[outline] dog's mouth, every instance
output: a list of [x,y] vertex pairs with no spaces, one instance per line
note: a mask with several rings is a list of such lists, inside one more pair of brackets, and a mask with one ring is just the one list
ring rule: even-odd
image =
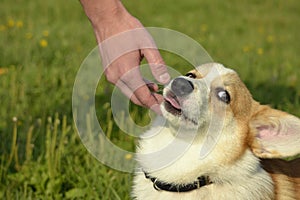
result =
[[180,116],[182,113],[181,106],[179,101],[175,94],[171,91],[168,91],[168,92],[165,97],[164,100],[164,104],[166,111],[167,111],[172,114],[178,116]]
[[184,113],[182,109],[182,103],[177,97],[170,89],[164,96],[164,100],[163,104],[166,111],[174,116],[179,117],[181,117],[186,121],[190,122],[196,126],[198,126],[198,124],[197,120],[192,118],[185,114]]

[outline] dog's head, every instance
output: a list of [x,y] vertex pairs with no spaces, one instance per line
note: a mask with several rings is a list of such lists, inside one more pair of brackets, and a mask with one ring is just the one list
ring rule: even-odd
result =
[[224,67],[223,65],[215,63],[210,63],[201,66],[183,76],[178,77],[174,79],[165,87],[163,95],[165,99],[161,106],[162,111],[164,116],[168,121],[170,125],[182,130],[194,130],[199,137],[208,135],[221,145],[230,146],[239,150],[239,155],[245,149],[250,147],[256,156],[266,158],[278,158],[290,156],[300,153],[300,120],[296,117],[281,111],[264,106],[253,100],[252,96],[235,71]]

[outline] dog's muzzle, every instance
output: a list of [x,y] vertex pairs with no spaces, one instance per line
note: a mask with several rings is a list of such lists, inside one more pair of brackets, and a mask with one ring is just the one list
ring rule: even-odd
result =
[[189,94],[194,90],[194,86],[192,82],[184,78],[179,77],[179,78],[174,79],[171,85],[171,89],[174,94],[179,97],[185,96]]

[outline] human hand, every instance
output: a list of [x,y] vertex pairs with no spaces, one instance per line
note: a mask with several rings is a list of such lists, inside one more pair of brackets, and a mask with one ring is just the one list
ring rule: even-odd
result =
[[106,77],[108,81],[114,84],[121,89],[122,92],[136,104],[150,108],[156,112],[160,113],[159,105],[163,99],[161,95],[157,94],[158,87],[155,83],[150,83],[143,79],[139,66],[142,59],[146,58],[153,75],[156,80],[163,84],[169,82],[170,78],[163,60],[152,38],[139,21],[128,13],[121,3],[117,3],[113,10],[109,12],[106,10],[101,13],[104,17],[101,18],[95,17],[85,9],[86,12],[92,23],[96,36],[98,42]]

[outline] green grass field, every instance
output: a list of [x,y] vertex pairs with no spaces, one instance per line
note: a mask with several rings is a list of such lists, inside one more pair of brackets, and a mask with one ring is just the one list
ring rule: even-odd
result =
[[[130,191],[132,174],[122,173],[104,166],[87,151],[80,141],[73,123],[72,114],[72,91],[76,73],[84,59],[96,44],[92,29],[81,8],[79,1],[40,0],[32,1],[17,0],[15,1],[3,0],[0,9],[0,136],[0,199],[130,199]],[[240,1],[169,0],[159,1],[129,0],[124,2],[129,11],[140,20],[145,26],[170,28],[188,35],[198,41],[215,60],[233,68],[240,74],[252,93],[255,99],[291,113],[300,116],[300,5],[300,1],[296,0],[261,1],[257,0]],[[110,130],[110,139],[116,144],[133,151],[135,139],[126,136],[120,131],[107,111],[110,101],[109,95],[99,92],[96,95],[98,116],[107,126],[102,127],[106,131]],[[183,60],[164,52],[163,56],[167,64],[184,73],[190,69]],[[141,123],[147,122],[147,110],[132,106],[132,116]]]

